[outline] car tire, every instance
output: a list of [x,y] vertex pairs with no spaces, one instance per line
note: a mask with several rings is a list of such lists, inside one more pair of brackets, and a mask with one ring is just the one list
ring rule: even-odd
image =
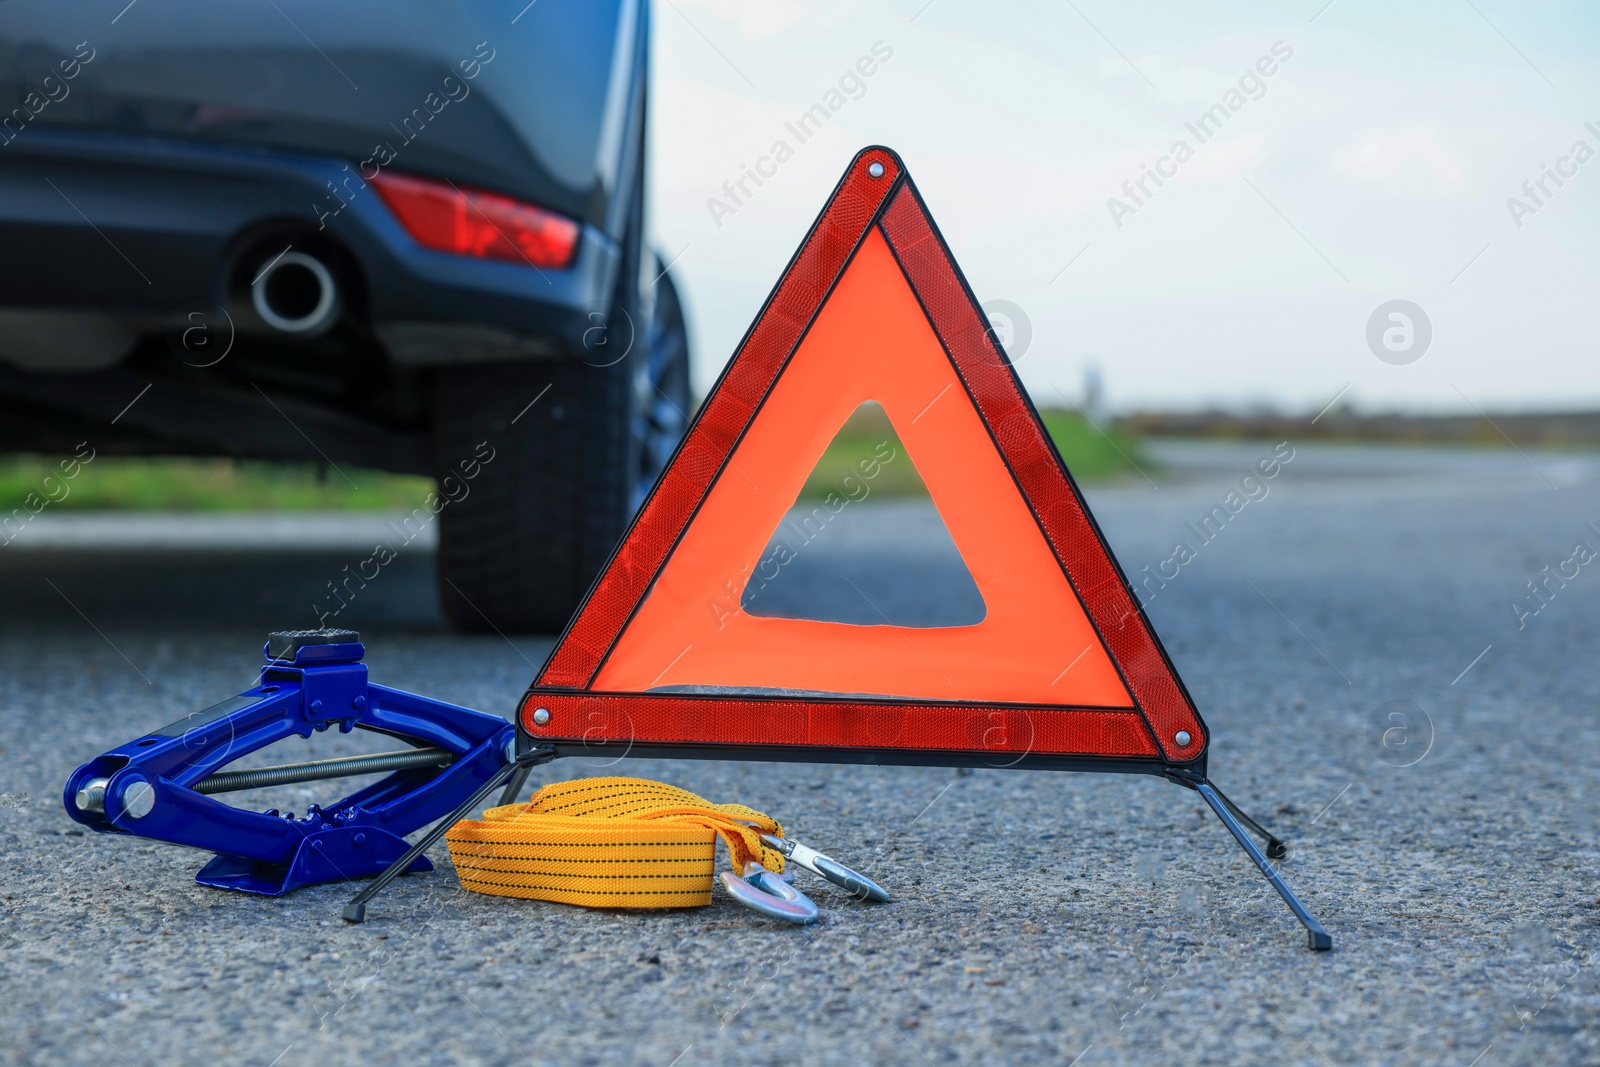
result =
[[[445,372],[440,393],[436,439],[439,491],[442,502],[438,562],[442,611],[454,626],[467,632],[552,633],[562,631],[618,542],[631,515],[682,436],[689,408],[689,350],[681,307],[668,275],[659,276],[654,312],[636,352],[633,337],[605,337],[582,358],[458,367]],[[626,344],[626,354],[608,363],[603,354],[610,344]]]
[[636,406],[635,438],[638,443],[638,465],[632,507],[636,511],[665,468],[687,428],[693,404],[690,376],[690,352],[686,319],[673,277],[658,260],[651,324],[649,331],[643,394]]

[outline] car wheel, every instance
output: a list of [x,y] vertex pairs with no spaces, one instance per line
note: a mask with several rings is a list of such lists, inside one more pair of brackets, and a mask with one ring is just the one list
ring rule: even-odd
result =
[[672,276],[659,261],[656,270],[655,302],[648,338],[647,360],[642,382],[644,394],[638,403],[634,434],[638,446],[639,466],[634,491],[633,510],[641,504],[670,459],[686,429],[693,401],[690,383],[689,346],[685,316]]
[[441,502],[438,558],[442,607],[448,619],[461,630],[552,633],[563,629],[620,538],[633,511],[656,478],[684,431],[690,402],[688,345],[681,306],[668,275],[660,276],[652,319],[639,350],[608,364],[593,351],[585,358],[457,367],[444,372],[435,445]]

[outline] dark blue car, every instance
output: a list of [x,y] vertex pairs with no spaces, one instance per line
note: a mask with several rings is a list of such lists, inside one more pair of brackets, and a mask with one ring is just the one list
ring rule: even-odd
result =
[[174,0],[65,4],[44,0],[0,1],[0,450],[69,451],[86,439],[101,453],[216,455],[311,461],[432,475],[440,480],[440,588],[447,615],[464,629],[554,631],[564,624],[680,436],[690,403],[685,325],[672,282],[644,241],[649,10],[640,0],[458,0],[266,0],[245,4]]

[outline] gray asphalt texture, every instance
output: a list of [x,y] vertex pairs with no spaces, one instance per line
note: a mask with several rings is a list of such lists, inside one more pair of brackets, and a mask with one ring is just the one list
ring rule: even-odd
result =
[[[114,531],[73,538],[40,524],[0,552],[0,1061],[33,1064],[555,1064],[846,1063],[1572,1064],[1600,1062],[1596,821],[1599,565],[1582,566],[1521,629],[1510,605],[1547,563],[1553,572],[1580,540],[1600,550],[1600,456],[1296,445],[1296,457],[1150,600],[1148,609],[1213,732],[1211,775],[1235,800],[1294,844],[1282,869],[1337,940],[1333,953],[1309,953],[1300,927],[1195,794],[1155,778],[1034,772],[641,761],[555,763],[533,782],[611,772],[653,777],[773,813],[798,837],[873,875],[897,896],[892,905],[858,905],[801,871],[826,920],[811,928],[776,926],[718,895],[708,909],[637,915],[463,893],[440,846],[436,871],[399,880],[355,928],[337,918],[351,886],[316,887],[274,900],[195,886],[201,852],[82,832],[62,814],[59,787],[75,764],[249,684],[266,630],[309,625],[326,583],[365,556],[367,526],[230,548],[226,531],[170,551],[119,544]],[[394,562],[334,622],[362,630],[375,681],[508,715],[549,641],[450,635],[433,607],[433,562],[422,548]],[[956,558],[929,505],[868,502],[852,507],[790,567],[761,610],[812,602],[847,618],[858,609],[841,573],[905,625],[964,611]],[[1136,582],[1274,445],[1163,443],[1164,470],[1088,491],[1103,527]],[[349,791],[329,783],[234,796],[238,804],[296,808]],[[255,762],[392,747],[370,739],[322,736]]]

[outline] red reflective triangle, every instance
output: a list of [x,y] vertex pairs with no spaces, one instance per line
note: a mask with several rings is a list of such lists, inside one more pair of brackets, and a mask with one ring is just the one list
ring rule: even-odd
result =
[[[688,432],[681,446],[524,699],[520,723],[526,736],[561,746],[624,742],[652,749],[762,748],[785,758],[853,750],[1130,758],[1186,764],[1204,755],[1207,732],[896,154],[872,147],[858,154]],[[824,449],[850,413],[865,399],[882,404],[985,600],[985,618],[973,625],[910,629],[752,616],[738,607],[753,567]],[[830,499],[800,521],[825,525],[843,504]]]

